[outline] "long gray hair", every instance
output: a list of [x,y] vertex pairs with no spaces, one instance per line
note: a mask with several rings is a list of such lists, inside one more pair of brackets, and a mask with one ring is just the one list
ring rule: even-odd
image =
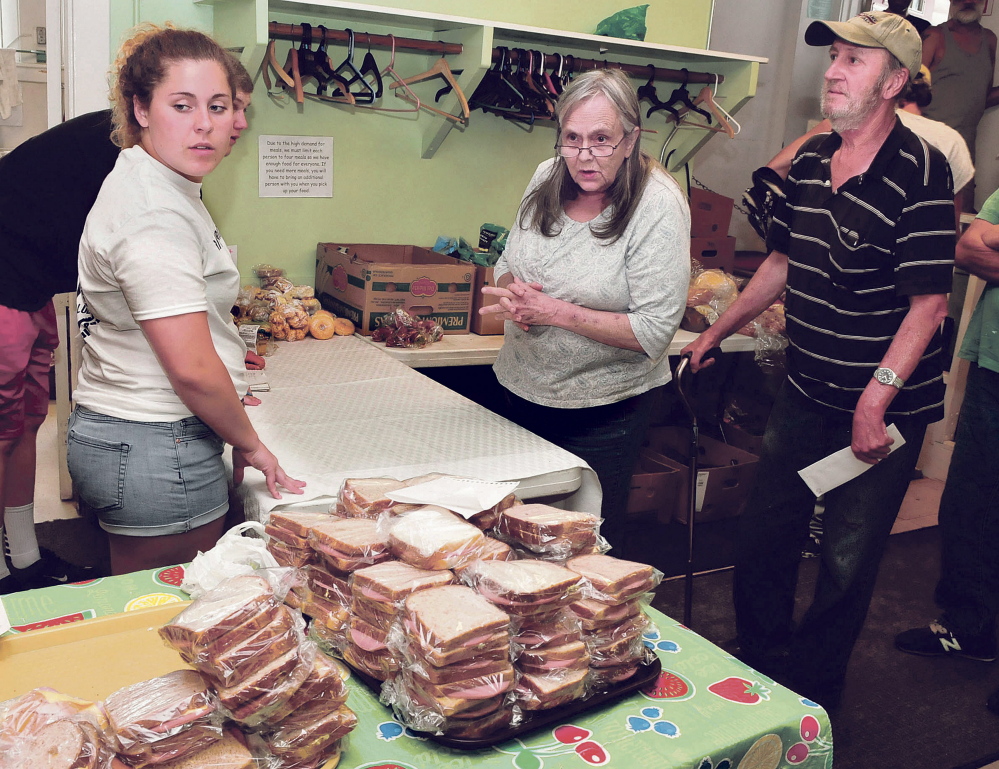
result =
[[[579,75],[557,101],[556,114],[559,144],[563,122],[572,110],[581,103],[602,93],[612,104],[627,136],[641,125],[641,114],[637,95],[628,78],[620,69],[598,69]],[[557,155],[548,177],[525,198],[518,216],[518,224],[523,229],[533,229],[548,237],[553,237],[559,233],[558,223],[562,216],[564,203],[577,197],[579,189],[569,173],[565,159]],[[632,153],[625,161],[607,192],[612,211],[609,221],[601,227],[590,226],[592,232],[597,238],[615,241],[622,235],[639,201],[649,175],[656,164],[652,158],[640,151],[640,132],[636,138]]]

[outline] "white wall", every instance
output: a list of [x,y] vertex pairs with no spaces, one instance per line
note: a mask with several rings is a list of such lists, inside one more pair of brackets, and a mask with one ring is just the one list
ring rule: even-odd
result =
[[[757,94],[736,116],[743,129],[733,140],[721,134],[712,138],[698,154],[693,172],[697,179],[716,192],[740,200],[742,191],[749,186],[752,172],[767,162],[783,145],[793,74],[797,68],[791,66],[802,13],[802,0],[774,0],[764,3],[741,0],[715,0],[709,47],[714,50],[768,57],[769,63],[760,65]],[[736,211],[728,233],[737,237],[737,248],[741,250],[762,250],[763,245],[744,217]]]

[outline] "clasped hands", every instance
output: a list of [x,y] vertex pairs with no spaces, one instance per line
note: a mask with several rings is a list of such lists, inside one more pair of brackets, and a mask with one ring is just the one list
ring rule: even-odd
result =
[[479,313],[483,315],[497,314],[502,320],[511,320],[520,328],[525,331],[536,325],[552,325],[558,311],[560,301],[544,293],[542,285],[534,282],[524,282],[514,277],[512,281],[504,287],[482,287],[482,294],[500,297],[500,303],[480,308]]

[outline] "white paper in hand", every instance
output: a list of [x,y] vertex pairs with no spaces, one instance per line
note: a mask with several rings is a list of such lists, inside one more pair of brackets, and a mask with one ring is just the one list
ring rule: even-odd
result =
[[467,519],[494,506],[518,487],[519,482],[494,482],[470,478],[443,477],[417,485],[386,493],[388,498],[401,503],[435,505],[451,510]]
[[[849,446],[799,471],[799,474],[816,496],[820,496],[869,470],[874,466],[857,458]],[[905,445],[905,440],[895,425],[887,426],[887,434],[895,441],[890,447],[890,453]]]

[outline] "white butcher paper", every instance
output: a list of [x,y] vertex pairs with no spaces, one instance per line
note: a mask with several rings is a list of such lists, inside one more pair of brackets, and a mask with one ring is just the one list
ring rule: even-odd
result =
[[[799,471],[799,474],[814,494],[818,497],[857,477],[875,466],[862,461],[856,457],[848,446]],[[889,454],[906,444],[905,440],[896,426],[893,424],[887,427],[887,433],[894,441],[889,450]]]
[[436,505],[451,510],[467,519],[496,505],[519,486],[519,482],[495,482],[472,478],[445,477],[386,493],[388,498],[401,503]]

